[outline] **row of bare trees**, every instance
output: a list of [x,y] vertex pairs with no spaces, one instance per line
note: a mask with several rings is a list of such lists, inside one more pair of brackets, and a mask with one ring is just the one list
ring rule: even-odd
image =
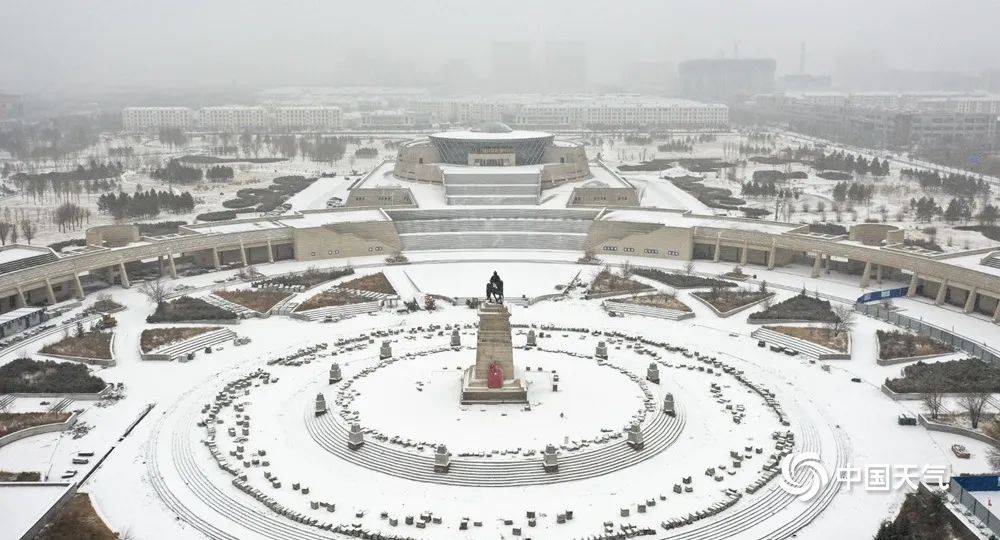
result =
[[5,245],[9,242],[12,243],[17,243],[22,236],[29,245],[32,239],[37,235],[37,228],[33,221],[26,218],[16,222],[0,221],[0,245]]

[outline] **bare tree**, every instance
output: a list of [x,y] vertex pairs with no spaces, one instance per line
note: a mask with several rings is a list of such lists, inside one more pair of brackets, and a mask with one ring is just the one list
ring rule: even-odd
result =
[[10,243],[14,244],[17,243],[19,235],[17,223],[10,223]]
[[141,292],[153,303],[158,307],[164,303],[167,296],[170,292],[170,288],[166,284],[164,280],[160,279],[148,280],[144,282],[141,288]]
[[855,318],[856,314],[852,307],[845,304],[835,304],[832,309],[834,317],[835,318],[827,323],[827,327],[830,333],[834,335],[838,335],[842,333],[850,333],[855,323]]
[[990,392],[975,392],[973,393],[963,394],[959,399],[958,403],[968,414],[972,429],[977,429],[983,413],[984,408],[991,396]]
[[687,275],[691,275],[693,272],[695,268],[695,264],[693,259],[691,260],[686,261],[683,267],[686,276]]
[[932,419],[937,419],[944,406],[943,400],[944,396],[941,392],[934,390],[936,391],[927,392],[922,394],[921,399],[924,407],[930,414]]
[[33,222],[29,219],[25,218],[20,223],[21,230],[23,234],[25,239],[30,246],[31,240],[34,238],[37,231],[35,226]]
[[[987,450],[987,462],[993,471],[1000,471],[1000,443],[993,442]],[[984,433],[996,441],[1000,441],[1000,424],[996,420],[984,422],[982,429]]]
[[[4,220],[6,221],[0,221],[0,245],[6,245],[7,241],[10,232],[11,226],[11,222]],[[8,211],[9,214],[9,208]]]

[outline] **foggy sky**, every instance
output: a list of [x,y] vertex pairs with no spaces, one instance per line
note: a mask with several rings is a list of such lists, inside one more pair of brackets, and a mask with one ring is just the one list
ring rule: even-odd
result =
[[737,42],[740,57],[772,57],[778,61],[778,75],[798,71],[799,42],[807,42],[807,72],[831,74],[839,57],[850,53],[879,54],[893,68],[928,70],[1000,69],[1000,39],[996,34],[1000,0],[647,0],[643,1],[541,0],[360,0],[352,2],[337,0],[0,0],[0,91],[32,92],[170,87],[257,87],[273,85],[352,85],[365,69],[409,71],[415,80],[448,73],[449,62],[466,61],[477,74],[486,75],[491,41],[531,41],[535,63],[543,62],[545,41],[576,40],[587,43],[590,81],[596,84],[621,81],[622,64],[633,61],[681,61],[688,58],[730,56]]

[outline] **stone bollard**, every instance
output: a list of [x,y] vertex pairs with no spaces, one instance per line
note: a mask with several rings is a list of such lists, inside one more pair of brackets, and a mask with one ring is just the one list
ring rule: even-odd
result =
[[450,454],[447,449],[446,445],[442,444],[437,446],[434,457],[434,471],[438,473],[448,473],[450,466]]
[[598,358],[607,359],[608,357],[607,344],[603,341],[601,341],[597,344],[594,356]]
[[330,367],[329,376],[329,384],[333,384],[342,380],[342,376],[341,369],[338,363],[334,362]]
[[626,429],[627,440],[627,444],[635,450],[642,450],[644,446],[643,436],[639,424],[632,424]]
[[552,391],[554,392],[558,391],[559,383],[559,375],[555,373],[552,377]]
[[315,400],[315,416],[321,416],[327,413],[327,408],[324,396],[322,393],[318,393]]
[[676,416],[675,410],[674,399],[672,393],[668,393],[664,395],[663,406],[663,410],[664,414],[671,416]]
[[660,379],[658,366],[655,362],[651,362],[647,369],[646,380],[659,385]]
[[527,339],[526,346],[529,347],[537,347],[537,342],[536,335],[533,329],[530,329],[527,335]]
[[543,455],[543,467],[545,472],[550,473],[554,473],[558,471],[558,454],[554,445],[550,444],[546,446]]
[[457,327],[452,331],[450,345],[453,348],[457,349],[461,347],[461,339],[459,330]]
[[382,360],[392,357],[392,353],[391,346],[389,341],[383,341],[381,346],[379,355]]
[[364,439],[363,432],[358,424],[352,424],[350,430],[348,437],[348,447],[352,450],[358,450],[364,445]]

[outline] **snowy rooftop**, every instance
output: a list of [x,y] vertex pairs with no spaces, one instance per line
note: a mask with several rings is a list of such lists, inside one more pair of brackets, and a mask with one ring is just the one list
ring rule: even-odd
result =
[[944,262],[965,268],[969,268],[981,272],[987,273],[995,276],[1000,277],[1000,268],[983,265],[981,261],[989,255],[989,252],[984,252],[978,251],[968,255],[944,258],[938,259]]
[[460,131],[450,131],[435,133],[430,138],[458,140],[519,140],[545,138],[554,136],[550,133],[535,131],[514,130],[507,132],[485,132],[466,130]]
[[0,516],[3,516],[3,525],[0,529],[0,540],[20,540],[25,533],[44,515],[69,488],[69,484],[51,484],[15,483],[13,484],[0,484]]
[[29,308],[18,308],[2,314],[0,314],[0,325],[4,324],[10,321],[39,312],[44,311],[44,308]]
[[224,234],[227,233],[244,232],[267,229],[276,229],[286,226],[276,221],[254,221],[248,221],[228,223],[211,224],[203,226],[197,226],[196,230],[201,233],[207,234],[220,233]]
[[47,254],[52,252],[50,248],[23,246],[19,245],[13,245],[0,248],[0,264],[2,264]]
[[303,214],[299,216],[289,216],[280,221],[284,224],[296,228],[304,228],[319,227],[330,224],[357,222],[388,221],[388,218],[379,210],[365,209],[367,210],[339,210],[325,211]]
[[667,226],[682,227],[710,227],[752,231],[773,234],[780,234],[799,227],[802,225],[757,220],[729,219],[721,217],[639,209],[629,210],[612,210],[606,213],[601,219],[607,221],[620,221],[663,224]]

